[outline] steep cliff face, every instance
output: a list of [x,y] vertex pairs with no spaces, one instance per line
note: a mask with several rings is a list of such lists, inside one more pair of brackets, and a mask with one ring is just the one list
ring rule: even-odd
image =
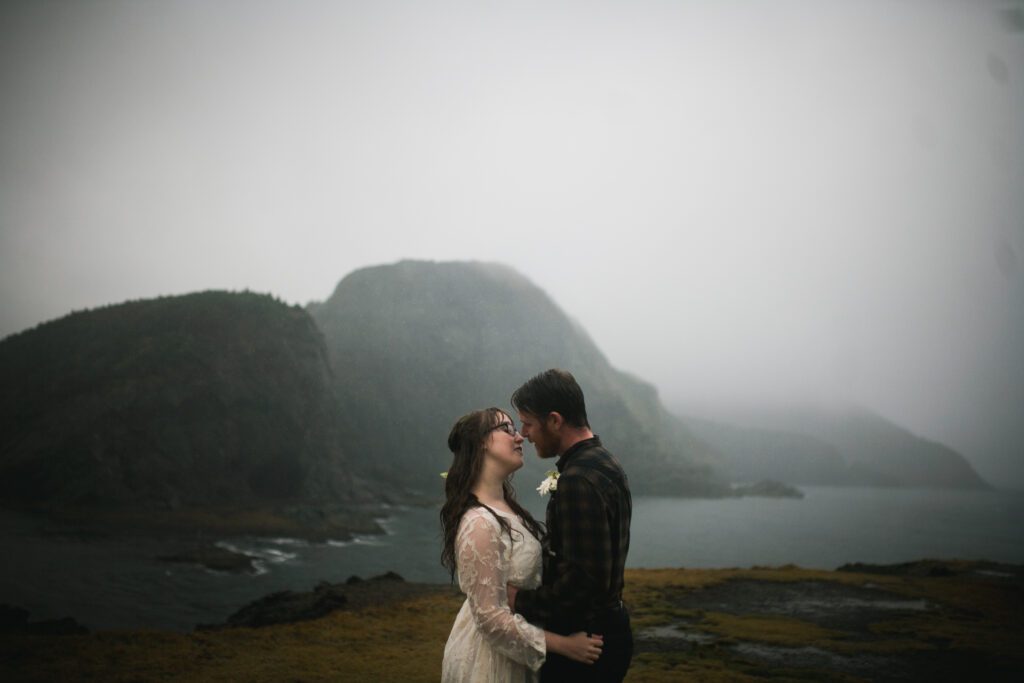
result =
[[[653,387],[614,369],[583,330],[567,317],[542,290],[508,267],[486,263],[435,263],[408,261],[359,270],[344,278],[328,300],[308,307],[323,332],[334,371],[344,440],[354,466],[371,477],[421,491],[440,491],[438,473],[448,467],[451,457],[445,446],[448,430],[459,416],[471,410],[494,405],[510,411],[510,393],[528,378],[552,366],[571,370],[584,390],[592,426],[628,471],[635,492],[687,495],[720,495],[726,488],[712,467],[717,454],[663,408]],[[521,475],[529,482],[554,463],[539,463],[527,445],[527,467]]]
[[73,314],[0,341],[0,500],[11,506],[43,508],[66,506],[135,507],[224,506],[283,501],[345,501],[353,492],[336,424],[335,400],[323,339],[308,313],[262,294],[210,292],[131,302]]

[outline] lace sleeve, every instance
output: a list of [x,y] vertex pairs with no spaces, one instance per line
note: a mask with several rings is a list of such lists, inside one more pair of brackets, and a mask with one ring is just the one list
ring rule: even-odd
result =
[[520,615],[512,615],[507,602],[506,585],[509,567],[503,551],[501,527],[489,512],[472,509],[464,515],[456,540],[457,563],[460,587],[466,595],[474,621],[486,640],[499,652],[535,671],[539,669],[546,657],[544,630],[530,624]]

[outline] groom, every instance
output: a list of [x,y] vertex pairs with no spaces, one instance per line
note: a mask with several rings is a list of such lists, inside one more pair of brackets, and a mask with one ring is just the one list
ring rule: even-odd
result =
[[590,429],[582,391],[570,372],[553,368],[530,379],[513,393],[511,401],[520,416],[522,436],[532,442],[540,458],[557,458],[558,477],[547,507],[547,524],[542,585],[534,590],[520,590],[508,585],[509,604],[513,611],[549,630],[567,635],[582,630],[605,637],[601,657],[591,666],[549,652],[541,672],[541,683],[568,681],[622,681],[632,658],[633,643],[628,612],[622,603],[623,575],[630,539],[631,497],[625,472]]

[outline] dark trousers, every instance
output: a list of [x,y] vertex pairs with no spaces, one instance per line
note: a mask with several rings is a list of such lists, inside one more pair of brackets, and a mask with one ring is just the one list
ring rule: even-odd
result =
[[593,665],[583,664],[549,652],[540,673],[540,683],[571,683],[582,682],[619,683],[625,676],[631,661],[633,652],[633,640],[628,611],[624,607],[609,612],[588,625],[574,628],[570,625],[552,626],[551,630],[567,635],[582,630],[603,636],[603,645],[601,657]]

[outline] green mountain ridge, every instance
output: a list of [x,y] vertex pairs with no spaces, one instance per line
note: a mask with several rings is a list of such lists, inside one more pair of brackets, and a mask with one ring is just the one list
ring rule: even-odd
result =
[[84,506],[172,509],[193,506],[237,506],[279,501],[334,501],[352,498],[353,486],[338,437],[329,368],[321,335],[304,309],[288,306],[267,295],[210,291],[193,294],[130,302],[71,314],[0,341],[0,500],[12,506],[51,509]]
[[[581,328],[558,308],[547,294],[507,266],[492,263],[403,261],[396,264],[359,269],[342,280],[328,300],[307,307],[324,333],[342,408],[342,432],[354,465],[366,476],[428,494],[442,490],[437,473],[447,469],[451,459],[445,445],[449,428],[464,412],[493,405],[510,410],[509,396],[523,381],[552,366],[571,370],[583,387],[593,428],[625,467],[635,493],[726,496],[729,487],[713,468],[720,455],[691,432],[662,406],[653,387],[615,369]],[[527,446],[527,464],[520,476],[530,481],[555,463],[539,463]]]

